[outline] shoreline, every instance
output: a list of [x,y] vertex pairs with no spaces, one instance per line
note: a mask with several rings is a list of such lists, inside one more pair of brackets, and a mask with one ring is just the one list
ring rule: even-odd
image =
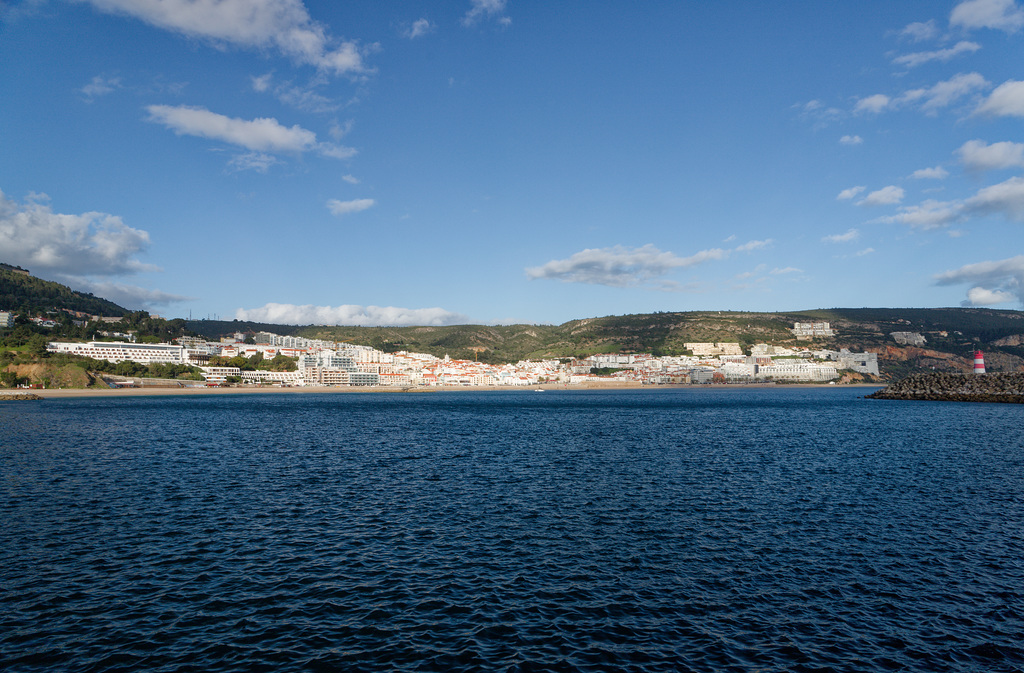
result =
[[166,387],[59,389],[32,389],[14,394],[35,395],[44,399],[56,399],[201,395],[302,394],[394,393],[489,392],[582,391],[681,389],[686,390],[725,390],[734,391],[768,388],[772,389],[821,388],[829,389],[866,388],[881,388],[881,384],[847,384],[840,386],[825,384],[788,384],[780,385],[768,383],[733,384],[646,385],[638,383],[617,383],[602,385],[590,385],[539,384],[531,386],[462,386],[440,387],[352,387],[348,386],[262,387]]

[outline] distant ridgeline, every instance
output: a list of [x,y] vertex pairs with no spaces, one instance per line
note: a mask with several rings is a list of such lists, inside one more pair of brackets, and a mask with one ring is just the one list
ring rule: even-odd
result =
[[64,309],[102,316],[122,316],[130,312],[127,309],[105,299],[77,291],[58,283],[44,280],[31,276],[28,270],[0,262],[0,311],[20,312],[41,312]]
[[915,374],[894,383],[865,397],[873,399],[898,400],[982,402],[1024,403],[1024,373],[1009,373],[965,374],[941,373]]

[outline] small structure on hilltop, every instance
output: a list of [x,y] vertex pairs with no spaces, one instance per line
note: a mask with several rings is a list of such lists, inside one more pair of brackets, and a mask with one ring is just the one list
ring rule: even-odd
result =
[[984,361],[983,354],[981,350],[976,350],[974,357],[974,369],[973,367],[974,374],[985,374],[986,372]]

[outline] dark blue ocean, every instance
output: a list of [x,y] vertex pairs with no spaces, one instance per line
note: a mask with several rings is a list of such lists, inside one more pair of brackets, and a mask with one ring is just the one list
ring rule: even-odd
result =
[[864,400],[865,388],[730,390],[443,392],[428,394],[296,394],[87,399],[0,403],[0,667],[7,671],[1020,671],[1024,663],[1024,406]]

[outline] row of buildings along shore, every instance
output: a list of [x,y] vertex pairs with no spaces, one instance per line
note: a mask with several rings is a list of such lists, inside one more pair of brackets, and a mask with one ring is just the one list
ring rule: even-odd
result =
[[[237,381],[247,384],[271,384],[289,386],[353,386],[416,387],[531,386],[546,383],[577,385],[614,382],[652,384],[749,383],[771,381],[802,382],[827,382],[840,377],[840,369],[878,376],[877,354],[827,350],[790,349],[766,344],[754,345],[746,355],[738,343],[685,343],[692,356],[655,356],[648,354],[601,354],[578,359],[523,360],[514,364],[497,365],[403,351],[388,353],[365,346],[284,336],[263,332],[257,334],[252,344],[242,343],[243,334],[212,343],[196,337],[181,337],[173,343],[147,344],[128,342],[50,342],[47,350],[114,362],[130,361],[147,365],[155,363],[198,366],[208,385]],[[281,372],[262,370],[251,371],[232,366],[210,366],[211,358],[253,357],[258,353],[268,360],[280,355],[298,360],[296,371]],[[606,372],[602,377],[591,372],[596,369]]]

